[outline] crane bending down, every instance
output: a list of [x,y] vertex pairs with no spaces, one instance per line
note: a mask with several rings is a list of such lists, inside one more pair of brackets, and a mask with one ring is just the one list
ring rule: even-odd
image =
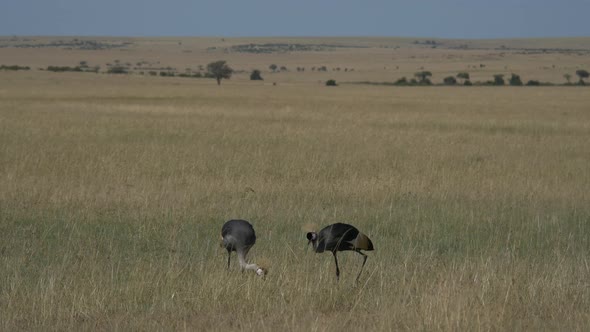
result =
[[366,255],[359,250],[365,250],[370,251],[374,250],[373,244],[369,238],[352,225],[341,223],[337,223],[327,226],[318,232],[307,232],[308,246],[311,242],[316,253],[321,253],[325,251],[330,251],[333,253],[336,267],[336,276],[338,281],[339,279],[340,272],[338,264],[337,252],[350,250],[358,253],[363,256],[363,261],[361,269],[356,279],[357,283],[362,272],[368,256]]
[[266,273],[266,269],[253,263],[250,264],[246,262],[246,256],[251,248],[256,243],[256,235],[253,227],[247,220],[229,220],[222,225],[221,235],[222,241],[221,245],[228,251],[228,270],[230,266],[231,252],[236,251],[241,269],[252,270],[259,276],[264,277]]

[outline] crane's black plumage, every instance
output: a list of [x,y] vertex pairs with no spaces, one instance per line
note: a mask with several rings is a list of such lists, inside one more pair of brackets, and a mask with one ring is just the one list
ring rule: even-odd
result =
[[363,263],[360,271],[356,279],[358,281],[368,257],[360,250],[373,251],[374,247],[372,242],[365,234],[361,233],[358,229],[351,225],[343,223],[337,223],[327,226],[318,232],[307,232],[307,238],[312,245],[316,253],[321,253],[325,251],[329,251],[333,253],[336,266],[336,275],[339,280],[340,271],[338,265],[337,254],[338,251],[354,251],[363,256]]
[[225,222],[221,229],[222,246],[225,247],[228,252],[228,270],[230,266],[231,254],[232,251],[236,251],[239,261],[241,269],[250,269],[255,271],[259,276],[264,276],[266,269],[258,267],[256,264],[248,264],[246,261],[246,256],[251,248],[256,242],[256,235],[253,227],[247,220],[230,220]]

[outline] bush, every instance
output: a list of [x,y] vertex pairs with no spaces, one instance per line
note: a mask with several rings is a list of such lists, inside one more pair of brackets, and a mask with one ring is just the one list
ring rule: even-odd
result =
[[426,79],[419,81],[418,84],[423,85],[432,85],[432,83],[430,79],[426,78]]
[[461,72],[457,74],[456,77],[460,79],[469,80],[470,78],[470,77],[469,73],[465,72]]
[[161,77],[173,77],[176,75],[172,72],[162,71],[159,73]]
[[398,85],[408,85],[408,82],[406,77],[402,77],[400,78],[393,84]]
[[26,66],[13,65],[9,66],[4,65],[0,65],[0,70],[10,70],[14,71],[23,70],[30,70],[30,67]]
[[107,73],[112,74],[127,74],[129,73],[126,67],[120,65],[116,65],[111,67],[107,70]]
[[581,69],[576,71],[576,74],[579,78],[579,84],[581,85],[585,85],[584,79],[588,78],[590,77],[590,73],[587,71],[583,69]]
[[[189,78],[201,78],[202,76],[203,75],[199,72],[195,73],[181,73],[177,75],[178,77]],[[165,73],[161,76],[166,76],[173,77],[176,75],[172,72],[162,72]]]
[[250,75],[250,80],[263,80],[260,70],[254,69]]
[[530,80],[525,84],[528,86],[538,86],[542,84],[537,80]]
[[519,75],[513,74],[511,74],[511,79],[510,77],[509,84],[512,86],[522,86],[523,84]]
[[325,84],[327,86],[337,86],[337,84],[335,80],[331,79],[329,80],[327,80]]
[[444,84],[447,85],[455,85],[457,84],[457,80],[452,76],[448,76],[443,79]]
[[78,66],[74,67],[64,66],[48,66],[47,69],[47,71],[58,72],[82,72],[82,69]]
[[474,84],[469,80],[465,80],[464,85],[465,86],[471,86]]
[[504,75],[502,74],[497,74],[493,76],[495,77],[494,78],[493,85],[504,85],[505,83],[504,78],[503,80]]

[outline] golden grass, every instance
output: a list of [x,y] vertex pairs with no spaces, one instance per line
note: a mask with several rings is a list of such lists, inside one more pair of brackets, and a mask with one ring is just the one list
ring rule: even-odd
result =
[[[304,84],[271,86],[233,80],[216,87],[214,81],[32,72],[1,74],[0,93],[0,330],[160,329],[169,330],[451,330],[585,330],[590,322],[589,251],[590,123],[589,89],[556,87],[518,88],[400,88],[345,85],[335,88]],[[362,260],[354,253],[341,254],[341,282],[336,284],[332,256],[308,251],[302,225],[314,223],[320,226],[339,221],[352,222],[371,238],[376,248],[370,255],[359,285],[353,283]],[[230,272],[225,271],[226,253],[218,247],[219,228],[227,218],[251,219],[259,237],[251,255],[253,261],[270,261],[270,273],[266,281],[238,272],[235,259]]]

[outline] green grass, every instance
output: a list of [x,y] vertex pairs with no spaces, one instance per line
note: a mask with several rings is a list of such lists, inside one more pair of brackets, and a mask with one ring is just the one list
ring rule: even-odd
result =
[[[13,75],[11,85],[1,86],[0,109],[0,330],[160,329],[165,330],[360,330],[584,330],[590,322],[589,243],[590,129],[587,89],[439,88],[434,89],[343,86],[336,89],[314,87],[214,86],[214,82],[161,83],[75,76],[53,87],[49,75],[30,80]],[[341,253],[341,282],[336,282],[331,254],[314,254],[307,248],[303,224],[314,223],[320,227],[338,221],[351,222],[372,238],[377,250],[371,252],[359,285],[353,284],[362,259],[354,253]],[[251,219],[259,236],[250,260],[269,263],[270,273],[264,282],[251,273],[239,273],[235,257],[230,272],[226,271],[226,252],[218,247],[221,224],[229,218]]]

